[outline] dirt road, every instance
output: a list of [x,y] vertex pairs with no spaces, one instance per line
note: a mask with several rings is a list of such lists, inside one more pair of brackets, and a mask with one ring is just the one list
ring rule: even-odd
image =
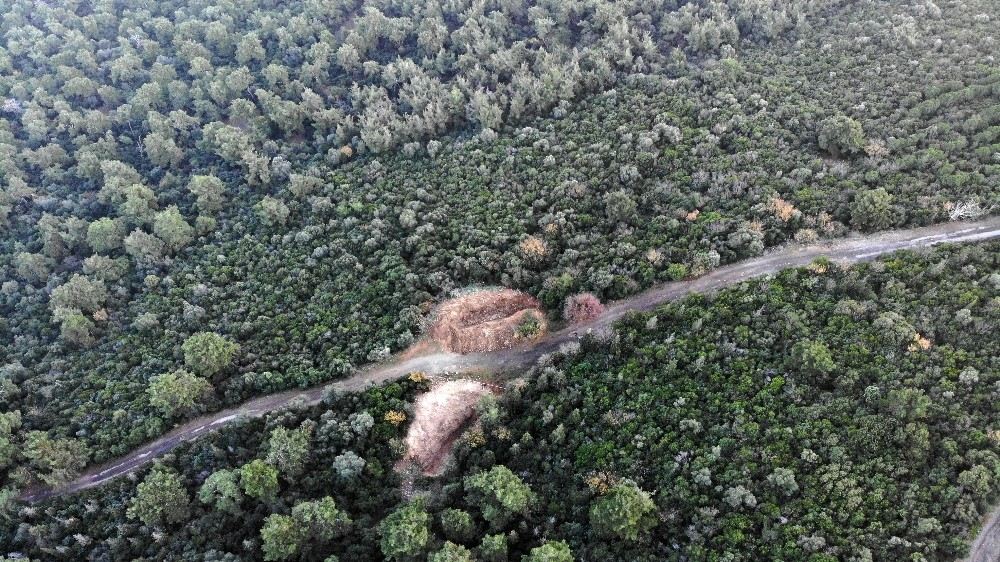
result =
[[1000,506],[995,506],[993,510],[985,521],[978,536],[971,546],[969,556],[959,562],[995,562],[1000,561]]
[[[751,278],[774,273],[785,268],[804,265],[822,256],[843,263],[864,261],[901,249],[928,247],[936,244],[980,241],[1000,237],[1000,215],[976,222],[952,222],[923,228],[888,232],[847,238],[806,246],[794,245],[776,249],[760,257],[719,268],[699,278],[662,284],[627,299],[610,304],[603,314],[586,324],[573,326],[551,334],[530,346],[486,353],[460,355],[453,353],[432,353],[369,366],[346,379],[305,390],[293,390],[256,398],[236,407],[203,416],[184,423],[163,436],[122,457],[89,468],[74,481],[58,489],[28,490],[21,499],[32,502],[89,488],[133,471],[187,441],[191,441],[241,418],[259,417],[280,408],[317,404],[328,391],[346,392],[357,391],[419,370],[431,376],[447,373],[494,372],[523,370],[531,365],[542,355],[554,351],[567,342],[576,341],[586,330],[607,328],[631,310],[647,311],[664,302],[677,299],[688,294],[710,292]],[[995,516],[983,531],[994,539],[982,541],[985,549],[999,546],[1000,525]],[[996,550],[981,555],[974,554],[968,562],[997,561]]]

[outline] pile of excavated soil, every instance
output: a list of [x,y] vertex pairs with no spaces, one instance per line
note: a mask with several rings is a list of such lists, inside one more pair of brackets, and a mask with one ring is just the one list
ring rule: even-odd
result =
[[487,352],[510,348],[523,339],[517,332],[518,325],[530,314],[538,323],[539,330],[534,337],[544,334],[546,323],[538,301],[530,295],[509,289],[479,291],[445,301],[438,307],[427,334],[445,350],[457,353]]
[[397,468],[401,468],[412,462],[417,465],[425,476],[438,476],[443,469],[454,442],[461,434],[467,423],[475,417],[476,407],[481,397],[492,391],[489,386],[474,380],[455,380],[436,385],[428,392],[418,397],[415,403],[413,417],[406,439],[407,454]]

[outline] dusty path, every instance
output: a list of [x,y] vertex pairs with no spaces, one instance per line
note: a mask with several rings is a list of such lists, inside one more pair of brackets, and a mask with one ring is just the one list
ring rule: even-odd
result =
[[995,506],[993,510],[985,521],[978,536],[970,548],[970,555],[959,562],[995,562],[1000,561],[1000,506]]
[[[305,390],[293,390],[260,397],[235,407],[200,417],[182,424],[168,433],[122,457],[89,468],[74,481],[56,490],[44,489],[28,491],[21,498],[27,501],[36,501],[89,488],[133,471],[171,450],[181,443],[193,440],[240,418],[259,417],[277,409],[298,405],[313,405],[319,403],[328,391],[355,391],[417,371],[430,375],[484,371],[508,371],[527,368],[544,354],[556,351],[562,344],[576,340],[589,329],[607,328],[631,310],[647,311],[666,301],[674,300],[691,293],[708,292],[754,277],[770,274],[789,267],[805,265],[820,256],[844,263],[864,261],[901,249],[926,247],[945,242],[958,243],[1000,238],[1000,215],[975,222],[951,222],[923,228],[887,232],[847,238],[806,246],[793,245],[776,249],[760,257],[719,268],[697,279],[665,283],[630,298],[611,303],[602,314],[590,322],[555,332],[527,347],[485,353],[459,354],[444,352],[413,356],[363,368],[349,378]],[[983,531],[994,530],[993,535],[1000,534],[1000,525],[994,517]],[[981,557],[974,553],[969,562],[997,561],[988,553]],[[998,537],[989,542],[995,547]]]

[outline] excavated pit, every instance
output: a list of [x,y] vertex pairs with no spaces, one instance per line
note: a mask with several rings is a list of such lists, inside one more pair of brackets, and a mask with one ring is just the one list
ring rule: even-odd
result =
[[[444,349],[456,353],[490,352],[509,348],[517,343],[536,338],[544,334],[547,325],[538,300],[530,295],[509,289],[479,291],[451,299],[438,306],[427,334]],[[518,334],[519,326],[530,316],[537,324],[537,331],[529,336]]]
[[454,380],[435,385],[431,390],[417,398],[414,407],[413,420],[409,427],[405,442],[407,451],[406,455],[397,466],[397,470],[403,470],[411,464],[416,465],[425,476],[436,476],[441,474],[454,443],[476,415],[476,406],[481,398],[494,390],[485,384],[474,380]]

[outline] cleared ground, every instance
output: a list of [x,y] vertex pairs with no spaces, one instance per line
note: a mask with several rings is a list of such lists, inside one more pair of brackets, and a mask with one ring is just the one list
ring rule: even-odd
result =
[[439,475],[443,470],[452,445],[470,421],[475,418],[477,405],[482,397],[494,391],[489,386],[476,380],[462,379],[435,384],[433,388],[419,397],[414,405],[413,420],[408,429],[406,440],[407,452],[399,467],[401,469],[412,463],[416,464],[425,476]]
[[[546,325],[539,301],[530,295],[509,289],[483,290],[468,293],[446,301],[437,307],[433,320],[427,332],[428,336],[444,350],[457,353],[486,352],[510,348],[531,338],[536,338],[543,335]],[[530,335],[518,333],[524,322],[531,320],[537,324],[534,332]]]

